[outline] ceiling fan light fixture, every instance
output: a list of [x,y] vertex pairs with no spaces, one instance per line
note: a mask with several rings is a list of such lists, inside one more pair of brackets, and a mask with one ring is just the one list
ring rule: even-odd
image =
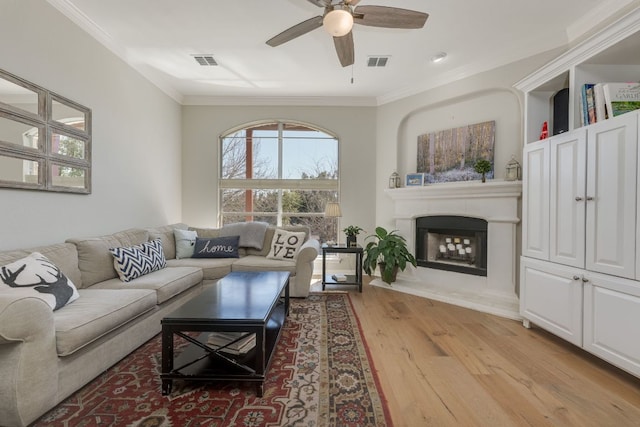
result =
[[328,33],[334,37],[340,37],[344,36],[350,32],[353,26],[353,16],[347,6],[335,6],[333,10],[329,11],[323,18],[323,27]]

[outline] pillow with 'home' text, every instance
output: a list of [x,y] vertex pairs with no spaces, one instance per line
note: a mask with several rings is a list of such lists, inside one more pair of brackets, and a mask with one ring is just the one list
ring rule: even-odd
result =
[[240,236],[224,236],[226,237],[208,238],[196,238],[195,249],[192,258],[239,258],[239,253],[238,249]]
[[268,259],[284,260],[288,260],[292,261],[295,260],[299,249],[304,242],[305,236],[305,232],[291,232],[280,229],[276,229],[272,240],[270,250],[267,256]]

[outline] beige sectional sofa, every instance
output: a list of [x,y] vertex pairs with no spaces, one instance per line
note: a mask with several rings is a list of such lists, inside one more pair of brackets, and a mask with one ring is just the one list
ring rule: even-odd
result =
[[[160,332],[162,317],[199,293],[207,285],[233,271],[279,270],[291,272],[290,287],[291,296],[304,297],[308,295],[313,269],[313,263],[319,252],[319,243],[307,235],[294,261],[266,259],[275,228],[270,226],[265,233],[263,249],[240,248],[240,258],[176,259],[174,228],[188,228],[184,223],[156,228],[127,230],[107,236],[69,239],[64,243],[29,249],[0,252],[0,267],[39,251],[61,270],[78,287],[79,299],[55,311],[43,300],[32,297],[17,297],[5,292],[0,295],[0,426],[26,426],[145,342]],[[123,283],[117,275],[109,248],[137,245],[157,238],[161,239],[167,267]],[[199,236],[215,237],[219,231],[214,229],[196,229]],[[282,227],[287,229],[299,231],[301,227]]]

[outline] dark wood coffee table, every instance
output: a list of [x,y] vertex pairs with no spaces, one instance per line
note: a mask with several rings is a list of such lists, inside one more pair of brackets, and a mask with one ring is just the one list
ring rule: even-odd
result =
[[[239,380],[256,382],[258,386],[258,396],[262,397],[265,378],[283,326],[289,311],[289,272],[232,272],[214,285],[193,298],[167,316],[162,319],[162,394],[166,395],[171,392],[173,380],[177,379],[210,381],[217,380],[230,381]],[[207,345],[207,340],[210,332],[240,332],[256,334],[256,346],[245,355],[231,355]],[[192,343],[177,356],[174,355],[174,339],[175,335]],[[199,334],[188,334],[188,332],[202,332]]]

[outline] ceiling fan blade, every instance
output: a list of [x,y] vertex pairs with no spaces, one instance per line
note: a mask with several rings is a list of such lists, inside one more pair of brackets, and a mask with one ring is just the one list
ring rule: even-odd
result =
[[383,6],[368,6],[359,6],[354,9],[354,23],[367,26],[390,28],[413,29],[423,28],[429,15],[426,13],[410,10]]
[[323,18],[322,16],[316,16],[291,27],[270,39],[265,43],[270,46],[275,47],[305,34],[322,26]]
[[331,4],[331,0],[307,0],[311,3],[319,7],[323,7],[323,8]]
[[[352,6],[356,6],[360,1],[361,0],[344,0],[345,4]],[[313,0],[308,0],[311,1]]]
[[344,67],[354,64],[354,48],[353,35],[351,31],[344,36],[340,37],[333,37],[335,47],[340,63]]

